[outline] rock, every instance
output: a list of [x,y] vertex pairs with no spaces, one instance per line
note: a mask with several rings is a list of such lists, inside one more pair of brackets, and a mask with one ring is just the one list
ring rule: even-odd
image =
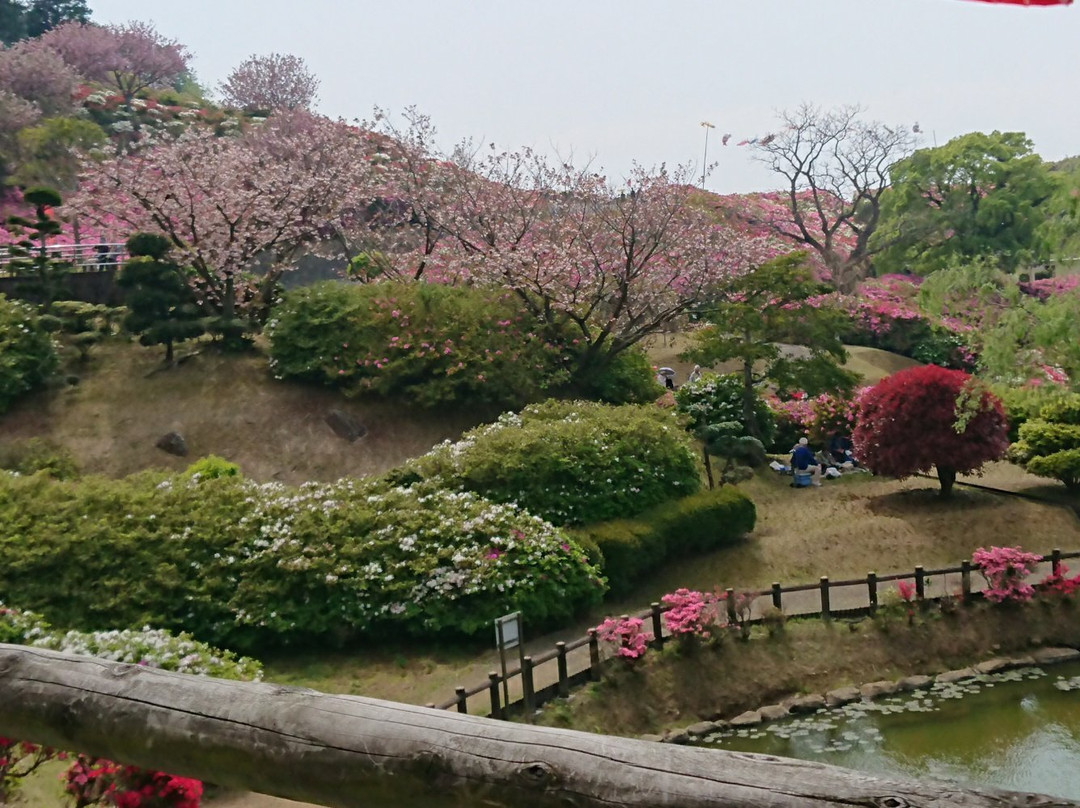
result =
[[664,738],[663,736],[654,734],[646,734],[639,736],[640,740],[655,742],[663,742]]
[[156,448],[160,449],[170,454],[181,457],[186,457],[188,454],[188,447],[184,438],[180,433],[174,431],[166,434],[159,438],[155,444]]
[[354,416],[342,410],[334,409],[327,414],[324,419],[337,436],[351,443],[367,434],[367,428]]
[[1074,661],[1080,658],[1080,651],[1071,648],[1059,647],[1037,649],[1031,655],[1037,664],[1053,664]]
[[961,669],[944,672],[935,676],[935,682],[944,684],[961,682],[976,678],[977,672],[972,668]]
[[859,689],[860,696],[864,699],[871,700],[897,692],[898,686],[896,682],[885,680],[863,684]]
[[898,685],[898,690],[905,692],[927,688],[931,686],[933,682],[933,677],[922,675],[913,675],[899,680]]
[[834,708],[840,706],[859,700],[861,696],[859,688],[849,686],[828,691],[825,695],[826,705],[830,708]]
[[689,734],[685,731],[676,731],[670,733],[665,736],[665,742],[679,745],[683,745],[689,742],[690,738]]
[[998,657],[979,663],[974,666],[975,671],[980,674],[987,675],[997,673],[1008,669],[1013,666],[1011,660]]
[[708,721],[703,721],[692,725],[686,728],[686,733],[692,738],[701,738],[718,730],[714,722]]
[[762,720],[761,712],[757,710],[753,710],[742,713],[734,718],[729,722],[732,727],[750,726],[760,724]]
[[810,713],[826,707],[826,696],[819,694],[812,694],[793,699],[788,705],[791,712],[796,713]]
[[1010,667],[1014,668],[1031,667],[1037,664],[1036,663],[1033,657],[1029,655],[1014,657],[1009,657]]
[[788,707],[784,705],[779,704],[762,707],[759,711],[762,721],[774,721],[786,717],[789,713]]

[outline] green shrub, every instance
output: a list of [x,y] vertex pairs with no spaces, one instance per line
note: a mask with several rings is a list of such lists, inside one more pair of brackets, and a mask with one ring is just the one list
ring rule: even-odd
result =
[[636,347],[621,352],[598,372],[586,375],[577,385],[581,397],[610,404],[642,404],[655,401],[662,392],[656,382],[656,373],[647,354]]
[[689,439],[672,413],[653,406],[625,405],[617,407],[581,401],[550,401],[525,408],[520,414],[505,414],[495,422],[467,432],[457,444],[445,443],[391,475],[394,480],[429,479],[448,489],[471,491],[496,502],[513,503],[554,524],[578,525],[632,516],[659,503],[697,491],[700,486],[699,465]]
[[719,375],[708,373],[697,380],[682,386],[675,395],[677,409],[689,417],[691,430],[698,433],[709,427],[724,424],[737,424],[739,434],[746,435],[756,434],[765,446],[771,445],[776,428],[773,412],[761,397],[756,395],[752,411],[753,424],[749,423],[745,415],[743,406],[744,386],[742,378],[736,374]]
[[419,635],[463,635],[486,631],[496,616],[521,609],[530,625],[541,627],[562,623],[599,600],[604,584],[580,547],[553,526],[512,506],[494,504],[472,494],[443,491],[429,485],[395,488],[377,481],[310,484],[298,489],[225,476],[214,479],[146,474],[115,481],[90,476],[74,484],[0,473],[0,590],[8,600],[43,613],[52,622],[88,631],[107,626],[186,630],[205,642],[247,650],[293,643],[338,643],[363,633],[395,631]]
[[1054,385],[1043,385],[1035,387],[1017,387],[1001,384],[993,384],[990,389],[1002,401],[1009,424],[1009,440],[1014,444],[1019,438],[1019,429],[1025,422],[1038,418],[1043,408],[1048,404],[1069,394],[1062,387]]
[[58,365],[58,356],[52,339],[43,327],[33,308],[26,304],[8,299],[0,294],[0,413],[5,412],[18,397],[38,386],[54,372]]
[[241,476],[240,466],[216,455],[210,455],[196,461],[185,470],[185,476],[201,479],[217,479],[223,477],[237,477]]
[[42,472],[55,479],[72,479],[79,476],[80,470],[77,461],[67,448],[42,438],[32,438],[24,441],[12,441],[0,447],[0,469],[9,470],[21,475],[29,475]]
[[1055,396],[1041,407],[1038,418],[1029,418],[1019,427],[1018,434],[1019,439],[1009,447],[1008,459],[1033,474],[1059,480],[1071,490],[1080,489],[1080,394]]
[[565,385],[569,379],[565,353],[538,333],[534,321],[506,291],[419,283],[373,283],[364,285],[328,282],[290,291],[269,322],[271,364],[277,376],[331,384],[351,393],[369,391],[384,396],[401,396],[424,406],[483,402],[515,406],[540,398],[545,391]]
[[716,490],[706,491],[656,507],[633,520],[621,519],[588,526],[577,531],[575,535],[583,546],[595,545],[602,557],[601,565],[613,595],[627,594],[637,582],[645,578],[670,558],[708,552],[732,543],[753,530],[756,520],[756,508],[751,500],[735,487],[724,487]]

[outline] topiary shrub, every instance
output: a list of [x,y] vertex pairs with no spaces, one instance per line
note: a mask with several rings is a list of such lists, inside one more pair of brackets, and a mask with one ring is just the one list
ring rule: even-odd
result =
[[1009,447],[1008,459],[1033,474],[1058,480],[1071,490],[1080,490],[1080,394],[1070,394],[1043,404],[1038,417],[1026,421],[1019,427],[1018,434],[1019,440]]
[[241,477],[240,465],[215,455],[209,455],[194,462],[184,472],[187,477],[198,479],[217,479],[223,477]]
[[726,423],[738,424],[741,434],[746,435],[756,434],[764,445],[771,445],[776,428],[773,412],[761,397],[755,398],[753,409],[753,424],[748,423],[743,406],[744,387],[742,378],[736,374],[719,375],[708,373],[697,380],[683,385],[675,394],[677,409],[689,417],[691,431],[698,432],[708,427]]
[[525,408],[520,414],[505,414],[495,422],[467,432],[458,443],[445,443],[391,475],[394,480],[429,479],[446,488],[474,492],[496,502],[513,503],[542,518],[559,525],[577,525],[635,515],[659,503],[696,492],[700,486],[699,465],[689,439],[673,414],[652,406],[626,405],[617,407],[581,401],[550,401]]
[[43,327],[33,308],[26,304],[8,299],[0,294],[0,413],[6,412],[18,397],[40,385],[56,370],[59,362],[53,340]]
[[292,488],[276,484],[260,485],[232,475],[209,479],[186,475],[143,474],[117,481],[91,477],[72,483],[0,473],[0,590],[8,600],[43,613],[50,621],[84,630],[107,626],[185,630],[204,641],[238,649],[273,648],[292,643],[338,644],[358,635],[394,632],[425,636],[461,636],[486,631],[495,617],[519,609],[534,628],[558,625],[599,601],[605,586],[583,550],[555,527],[510,505],[495,504],[473,494],[441,490],[428,484],[397,488],[378,481],[351,481]]
[[655,379],[656,373],[647,354],[642,350],[635,347],[622,351],[598,371],[579,379],[576,385],[576,391],[581,397],[614,405],[654,402],[662,391],[658,387]]
[[1001,384],[993,384],[990,389],[1002,401],[1009,424],[1009,439],[1012,444],[1019,440],[1019,429],[1025,422],[1038,418],[1044,406],[1052,401],[1070,395],[1068,389],[1060,385],[1041,384],[1037,386],[1017,387]]
[[632,520],[626,519],[614,520],[581,528],[575,534],[582,546],[595,546],[601,556],[601,565],[612,594],[621,595],[629,593],[635,584],[655,572],[657,568],[671,558],[708,552],[733,543],[752,531],[756,522],[756,509],[752,501],[735,487],[705,491],[656,507]]
[[539,334],[534,320],[522,309],[516,298],[507,291],[420,283],[376,283],[363,285],[329,282],[289,291],[269,322],[271,366],[278,378],[294,378],[334,385],[352,394],[368,391],[383,396],[400,396],[426,407],[481,402],[518,406],[541,397],[545,391],[563,386],[570,379],[562,349]]

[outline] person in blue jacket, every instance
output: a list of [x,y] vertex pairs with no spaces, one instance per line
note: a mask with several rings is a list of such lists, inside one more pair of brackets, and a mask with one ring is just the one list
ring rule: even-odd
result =
[[791,458],[791,465],[794,473],[810,471],[813,486],[821,486],[821,479],[822,471],[820,463],[808,446],[808,439],[803,436],[793,450]]

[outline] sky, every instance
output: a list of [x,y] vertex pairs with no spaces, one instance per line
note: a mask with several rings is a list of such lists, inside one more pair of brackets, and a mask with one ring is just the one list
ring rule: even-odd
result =
[[[335,118],[369,119],[376,105],[396,115],[410,105],[431,117],[446,148],[467,137],[504,147],[528,146],[603,169],[611,179],[625,175],[635,161],[647,166],[693,163],[700,177],[710,121],[707,163],[715,163],[704,185],[721,193],[774,189],[778,180],[736,142],[775,130],[777,112],[806,103],[827,107],[859,103],[869,120],[922,128],[921,146],[933,146],[970,131],[1026,131],[1043,159],[1054,160],[1080,153],[1080,5],[1024,8],[961,0],[551,0],[542,3],[525,0],[212,0],[89,0],[95,22],[149,21],[193,52],[193,68],[201,84],[212,89],[248,55],[278,52],[300,55],[321,81],[317,111]],[[730,146],[719,145],[723,133],[733,134]]]

